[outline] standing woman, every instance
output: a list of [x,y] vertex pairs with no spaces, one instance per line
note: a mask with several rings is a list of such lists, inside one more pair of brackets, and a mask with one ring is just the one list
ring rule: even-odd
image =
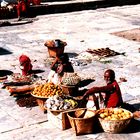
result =
[[18,0],[17,3],[18,1],[17,7],[17,11],[18,21],[23,20],[21,18],[22,16],[26,17],[28,14],[28,12],[30,4],[30,0]]

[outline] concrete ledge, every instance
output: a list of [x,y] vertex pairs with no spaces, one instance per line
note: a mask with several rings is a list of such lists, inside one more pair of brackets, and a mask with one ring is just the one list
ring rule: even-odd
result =
[[50,2],[42,3],[42,5],[35,6],[31,6],[30,9],[31,15],[35,15],[33,14],[40,15],[45,14],[60,13],[69,12],[85,10],[93,10],[98,8],[102,8],[114,6],[131,5],[135,4],[139,4],[140,2],[139,0],[122,0],[124,1],[120,0],[73,0],[71,1],[72,0],[68,1],[54,2]]
[[[140,4],[140,1],[138,0],[68,0],[66,1],[59,1],[47,2],[43,2],[39,5],[34,5],[30,6],[29,11],[29,17],[34,17],[38,15],[50,14],[57,13],[61,13],[77,11],[86,10],[93,10],[99,8],[104,8],[108,7],[115,6],[129,5]],[[1,14],[0,19],[6,18],[16,18],[17,14],[15,13],[17,12],[11,14],[7,14],[9,17],[4,16],[4,18]]]

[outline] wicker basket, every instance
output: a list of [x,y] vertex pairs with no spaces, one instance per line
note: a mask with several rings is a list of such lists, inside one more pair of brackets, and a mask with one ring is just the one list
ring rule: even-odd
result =
[[57,111],[59,112],[47,110],[47,118],[50,123],[60,129],[65,130],[71,128],[71,127],[67,114],[67,112],[63,111],[62,112],[60,111],[61,112]]
[[52,110],[45,107],[44,108],[44,109],[50,112],[54,115],[57,115],[63,112],[66,112],[63,110]]
[[[120,120],[106,120],[99,117],[99,121],[102,128],[104,132],[115,133],[119,133],[125,130],[128,125],[133,117],[133,115],[130,111],[131,117],[126,119]],[[128,109],[127,111],[129,112]],[[123,110],[125,110],[124,108]]]
[[67,43],[59,39],[54,39],[56,40],[47,40],[44,45],[48,48],[48,52],[51,58],[52,57],[56,57],[58,55],[62,55],[64,53],[64,49],[67,44]]
[[44,108],[44,104],[46,100],[46,98],[42,99],[44,98],[36,98],[36,99],[38,105],[41,109],[41,110],[45,111],[47,109]]
[[78,86],[73,86],[61,85],[62,90],[65,95],[76,96],[76,95],[78,92]]
[[[70,125],[71,123],[72,129],[76,132],[76,136],[79,135],[87,134],[92,133],[93,133],[93,128],[95,127],[93,127],[95,123],[95,117],[96,119],[95,114],[96,113],[92,111],[94,110],[90,110],[82,108],[80,109],[78,109],[74,111],[68,112],[67,115],[69,119]],[[91,115],[90,113],[90,117],[84,118],[82,118],[83,114],[86,110],[87,111],[91,113],[93,114]],[[75,112],[76,112],[79,111],[79,113],[76,113],[78,115],[75,115]],[[79,119],[77,116],[80,116]],[[83,109],[84,111],[84,112],[82,111]]]

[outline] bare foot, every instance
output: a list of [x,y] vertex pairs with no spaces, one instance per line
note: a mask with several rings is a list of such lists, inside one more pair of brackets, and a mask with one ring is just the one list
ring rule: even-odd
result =
[[21,21],[23,19],[20,17],[19,16],[18,21]]

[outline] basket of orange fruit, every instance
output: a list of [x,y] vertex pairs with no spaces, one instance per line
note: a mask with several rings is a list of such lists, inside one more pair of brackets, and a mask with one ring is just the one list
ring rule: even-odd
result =
[[115,133],[119,133],[125,130],[126,128],[129,124],[133,117],[133,113],[132,113],[129,111],[125,109],[121,108],[107,108],[103,109],[100,109],[97,114],[98,114],[98,118],[101,126],[104,132]]

